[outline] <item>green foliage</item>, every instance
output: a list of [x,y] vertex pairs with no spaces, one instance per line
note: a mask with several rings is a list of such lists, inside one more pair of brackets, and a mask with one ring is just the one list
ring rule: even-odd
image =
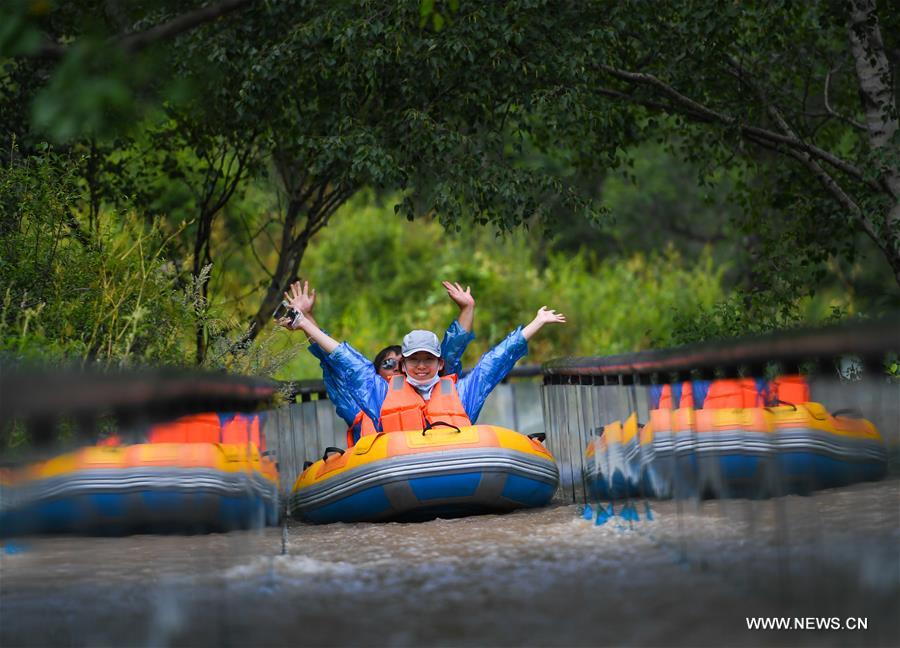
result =
[[645,143],[628,151],[629,165],[595,179],[599,198],[608,210],[609,217],[598,223],[576,222],[555,232],[549,248],[573,253],[587,245],[601,257],[651,250],[662,250],[671,244],[684,256],[697,256],[706,247],[711,247],[717,264],[729,263],[734,284],[746,270],[733,218],[740,210],[727,203],[728,194],[734,189],[734,180],[727,171],[720,171],[701,184],[697,182],[698,168],[682,161],[661,145],[653,143]]
[[201,289],[211,270],[210,265],[185,286],[165,252],[181,231],[164,233],[158,224],[148,224],[131,209],[102,215],[94,229],[87,227],[81,212],[83,193],[78,172],[83,162],[48,151],[41,155],[13,161],[0,170],[0,350],[6,361],[79,362],[113,366],[150,364],[187,365],[193,360],[192,336],[198,321],[209,331],[210,351],[202,366],[248,375],[271,375],[296,352],[277,344],[285,335],[279,331],[269,331],[254,343],[247,338],[246,323],[233,312],[208,302]]
[[[201,0],[67,3],[13,0],[0,4],[0,138],[12,157],[3,179],[3,345],[20,353],[36,348],[108,362],[202,359],[210,366],[271,372],[278,364],[278,336],[256,348],[251,342],[287,283],[302,266],[325,292],[322,320],[372,352],[415,324],[440,329],[452,315],[436,282],[442,276],[472,283],[482,304],[480,350],[548,301],[571,315],[573,324],[534,342],[534,356],[605,353],[781,327],[837,307],[852,312],[859,302],[875,310],[897,303],[900,233],[889,220],[891,172],[898,177],[897,137],[876,148],[859,109],[861,88],[847,36],[870,29],[875,20],[851,28],[847,5],[830,2],[745,5],[725,0],[461,3],[454,0],[257,2],[138,48],[131,39],[208,4]],[[338,206],[366,188],[395,204],[373,207],[371,194],[352,203],[371,220],[365,228],[343,217],[335,234],[323,229]],[[885,51],[897,51],[900,16],[878,6]],[[42,139],[55,139],[64,158],[47,155]],[[833,185],[804,162],[812,154]],[[425,222],[405,227],[393,214]],[[493,230],[518,233],[495,242]],[[741,294],[724,295],[721,278]]]
[[[872,3],[873,12],[862,25],[852,25],[851,3],[764,3],[755,5],[701,0],[688,2],[609,2],[606,26],[584,57],[603,62],[593,68],[598,73],[583,85],[573,80],[571,93],[603,113],[610,103],[628,107],[641,139],[664,143],[681,158],[699,167],[699,181],[731,168],[734,182],[730,197],[740,234],[755,257],[750,292],[769,291],[772,300],[812,294],[822,287],[833,261],[849,266],[860,260],[883,278],[882,292],[895,291],[900,278],[900,229],[893,213],[897,213],[896,191],[886,191],[886,183],[897,182],[900,156],[897,137],[882,144],[879,133],[897,127],[892,78],[896,78],[896,56],[885,72],[868,77],[888,84],[882,93],[864,85],[862,69],[878,55],[897,50],[898,14],[883,3]],[[853,52],[848,34],[881,29],[866,57]],[[610,138],[585,139],[576,127],[568,140],[589,150],[609,149]],[[865,125],[878,109],[885,126]]]
[[79,198],[74,162],[51,153],[12,163],[0,169],[0,207],[2,211],[0,274],[0,348],[13,358],[46,360],[75,359],[107,365],[160,362],[182,363],[184,326],[189,315],[184,294],[176,287],[171,269],[162,255],[164,243],[157,230],[145,227],[132,213],[121,213],[96,235],[84,229],[73,209]]
[[[497,237],[487,228],[448,235],[434,219],[407,223],[394,216],[389,206],[372,204],[363,197],[347,207],[318,238],[306,258],[303,273],[320,291],[315,317],[334,337],[347,340],[369,357],[388,344],[397,343],[411,328],[428,328],[440,334],[458,313],[439,284],[442,278],[470,285],[477,301],[476,337],[463,362],[471,367],[483,353],[515,327],[529,322],[542,304],[565,312],[570,322],[564,326],[547,326],[531,343],[527,362],[540,362],[563,355],[603,355],[647,348],[653,343],[668,345],[676,312],[687,316],[711,307],[721,296],[721,269],[714,267],[708,254],[701,254],[696,262],[687,262],[674,250],[646,255],[638,253],[622,258],[610,257],[601,263],[585,250],[574,255],[552,254],[544,270],[538,270],[534,261],[538,246],[535,238],[523,232]],[[304,352],[280,374],[286,378],[313,378],[321,375],[315,360]],[[290,339],[293,345],[305,345],[301,333],[293,333]]]

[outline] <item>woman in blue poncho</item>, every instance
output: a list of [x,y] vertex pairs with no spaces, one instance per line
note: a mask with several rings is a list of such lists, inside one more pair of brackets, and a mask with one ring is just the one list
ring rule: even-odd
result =
[[[543,307],[529,324],[518,327],[496,346],[484,354],[472,371],[460,378],[453,376],[444,381],[440,375],[444,365],[436,335],[427,331],[413,331],[404,338],[402,368],[406,379],[394,378],[390,384],[378,376],[372,363],[346,342],[340,343],[325,333],[307,317],[309,289],[297,282],[284,297],[298,314],[291,324],[291,328],[303,330],[327,355],[327,363],[361,410],[373,421],[377,430],[384,430],[384,414],[389,410],[391,420],[412,421],[408,413],[413,400],[417,398],[419,408],[425,415],[423,421],[427,426],[429,409],[452,413],[459,420],[475,422],[488,395],[527,351],[527,341],[547,323],[565,323],[565,316]],[[434,390],[439,381],[442,388]]]

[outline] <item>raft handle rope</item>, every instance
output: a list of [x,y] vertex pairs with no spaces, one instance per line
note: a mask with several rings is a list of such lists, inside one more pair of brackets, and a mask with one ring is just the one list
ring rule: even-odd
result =
[[439,421],[432,422],[426,421],[426,425],[422,432],[422,436],[426,436],[426,432],[439,425],[445,426],[454,429],[457,433],[461,433],[461,429],[457,426],[447,422]]
[[[792,411],[797,411],[797,405],[794,403],[775,398],[775,405],[784,405],[792,407]],[[774,412],[771,407],[763,408],[770,412]]]
[[830,413],[832,417],[837,417],[842,416],[845,418],[851,418],[842,415],[851,414],[853,418],[864,418],[863,413],[859,409],[853,408],[843,408]]
[[536,432],[538,433],[527,434],[528,438],[539,442],[544,443],[546,439],[546,433],[542,432]]
[[326,447],[322,457],[322,461],[326,461],[329,455],[334,453],[338,453],[342,456],[346,451],[337,447]]

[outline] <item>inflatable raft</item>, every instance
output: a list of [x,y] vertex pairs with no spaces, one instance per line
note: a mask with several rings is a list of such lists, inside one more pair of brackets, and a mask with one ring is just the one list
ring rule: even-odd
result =
[[586,481],[591,499],[619,499],[639,495],[640,465],[639,429],[636,414],[632,413],[624,424],[619,420],[605,426],[600,436],[587,445],[586,451],[585,471],[589,477]]
[[766,497],[787,494],[803,494],[815,490],[883,479],[887,469],[887,454],[882,437],[871,422],[839,412],[831,414],[818,402],[763,407],[694,409],[687,407],[651,410],[649,423],[639,427],[633,413],[624,424],[617,422],[604,427],[602,435],[589,443],[585,451],[585,476],[590,496],[598,499],[614,499],[637,496],[668,498],[699,497]]
[[329,447],[322,459],[306,467],[295,482],[289,501],[289,513],[299,519],[315,523],[393,520],[418,520],[505,511],[525,507],[539,507],[548,503],[558,487],[559,473],[555,460],[543,445],[543,435],[526,436],[505,428],[489,425],[475,425],[461,428],[437,427],[428,430],[382,433],[362,437],[358,443],[347,451]]
[[869,420],[855,416],[848,416],[851,412],[830,413],[819,403],[810,402],[797,405],[783,405],[772,408],[778,482],[774,487],[784,492],[805,493],[818,489],[842,486],[864,481],[878,481],[887,475],[887,453],[884,441],[878,430]]
[[[4,472],[0,493],[0,536],[40,533],[119,534],[149,532],[204,532],[249,528],[278,523],[278,473],[274,461],[260,452],[256,443],[210,443],[204,439],[186,442],[172,431],[178,427],[196,432],[198,426],[182,421],[150,432],[155,443],[91,446],[16,470]],[[159,438],[175,437],[183,442],[167,442]]]

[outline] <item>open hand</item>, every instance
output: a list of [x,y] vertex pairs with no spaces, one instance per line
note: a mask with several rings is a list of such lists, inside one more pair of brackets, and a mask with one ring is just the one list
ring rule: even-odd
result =
[[442,285],[447,291],[449,297],[458,305],[461,310],[470,307],[474,307],[475,303],[474,297],[472,296],[470,287],[468,286],[463,290],[462,286],[458,283],[452,283],[448,281],[442,281]]
[[554,309],[549,309],[545,306],[542,306],[537,313],[534,321],[541,324],[541,325],[549,323],[565,323],[566,319],[565,315],[561,313],[556,313]]
[[292,284],[287,292],[283,293],[286,300],[291,308],[305,315],[311,314],[314,308],[316,296],[316,292],[314,288],[310,290],[308,281],[301,282],[297,281]]

